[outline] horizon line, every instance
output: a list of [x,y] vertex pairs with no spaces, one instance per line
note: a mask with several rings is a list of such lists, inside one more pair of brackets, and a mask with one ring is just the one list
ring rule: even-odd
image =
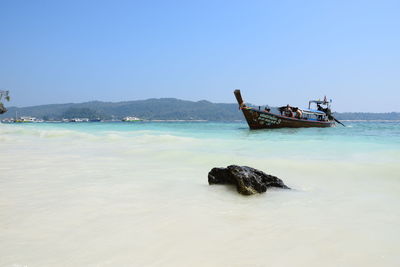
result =
[[[205,101],[214,104],[238,104],[234,102],[229,103],[225,102],[213,102],[205,99],[199,100],[189,100],[172,97],[163,97],[159,98],[153,97],[155,98],[151,98],[132,100],[112,101],[94,100],[79,102],[56,103],[45,104],[41,104],[28,106],[9,106],[8,109],[13,108],[19,108],[17,109],[25,108],[29,108],[42,106],[59,105],[71,105],[90,103],[94,102],[109,103],[115,103],[130,102],[141,101],[156,100],[171,99],[196,103]],[[370,113],[374,114],[385,113],[400,113],[400,111],[382,111],[378,112],[364,111],[333,111],[336,113]],[[260,105],[263,106],[277,107],[279,106],[264,105]],[[255,106],[261,106],[259,105],[255,105],[251,103],[246,103]]]

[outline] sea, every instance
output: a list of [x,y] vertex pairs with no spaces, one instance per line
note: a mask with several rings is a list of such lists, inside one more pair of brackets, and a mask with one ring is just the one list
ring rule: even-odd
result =
[[[345,122],[346,127],[260,130],[249,130],[245,122],[136,122],[130,123],[101,122],[97,123],[52,123],[0,124],[0,266],[264,266],[400,266],[400,122]],[[239,195],[233,186],[208,184],[207,173],[214,167],[225,167],[232,164],[250,166],[281,178],[292,190],[268,189],[266,193],[249,196]]]

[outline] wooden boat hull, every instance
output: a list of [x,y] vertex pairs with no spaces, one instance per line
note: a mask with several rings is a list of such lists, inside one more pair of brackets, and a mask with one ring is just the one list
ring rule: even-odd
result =
[[253,108],[245,107],[241,108],[241,109],[250,128],[251,129],[281,128],[290,128],[313,127],[330,127],[334,125],[334,121],[324,121],[308,120],[292,118],[279,115],[264,111],[258,110]]
[[330,127],[336,124],[331,120],[324,121],[320,120],[306,119],[299,119],[292,117],[288,117],[260,110],[246,106],[241,96],[240,90],[235,90],[234,93],[240,108],[241,109],[250,128],[251,129],[281,128],[290,128],[313,127]]

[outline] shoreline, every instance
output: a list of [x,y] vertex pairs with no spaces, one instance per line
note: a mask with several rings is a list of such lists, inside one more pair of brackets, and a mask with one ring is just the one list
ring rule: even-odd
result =
[[[133,123],[154,122],[206,122],[227,123],[234,123],[245,122],[245,120],[237,120],[229,121],[231,120],[223,121],[201,120],[179,120],[170,119],[166,120],[151,120],[131,121],[113,120],[91,121],[40,121],[18,122],[0,120],[0,123],[9,124],[21,124],[42,123],[112,123]],[[341,119],[341,121],[346,122],[400,122],[400,120],[349,120]]]

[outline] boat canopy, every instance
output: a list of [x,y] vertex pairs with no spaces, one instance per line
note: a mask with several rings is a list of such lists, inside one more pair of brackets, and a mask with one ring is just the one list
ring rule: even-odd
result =
[[324,104],[328,104],[329,102],[325,100],[310,100],[309,103]]
[[323,100],[310,100],[309,103],[309,110],[310,108],[312,103],[314,103],[318,105],[327,105],[329,108],[329,104],[333,101],[331,99],[328,101],[326,97],[326,95]]

